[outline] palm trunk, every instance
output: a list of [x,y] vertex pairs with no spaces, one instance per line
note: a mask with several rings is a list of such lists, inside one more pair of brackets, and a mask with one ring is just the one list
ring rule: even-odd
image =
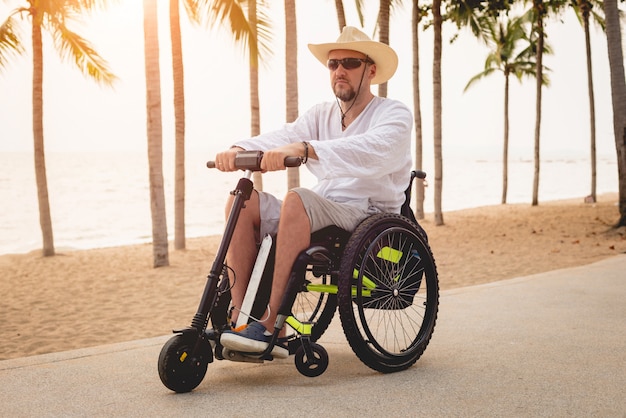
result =
[[[420,78],[419,73],[420,69],[419,50],[419,25],[421,21],[421,12],[419,7],[418,0],[413,0],[412,17],[413,58],[413,90],[414,112],[415,136],[415,167],[422,170],[423,164],[423,145],[420,94]],[[424,182],[417,180],[415,186],[415,217],[419,220],[424,219]]]
[[433,70],[433,104],[434,126],[434,146],[435,168],[435,190],[434,207],[435,225],[443,225],[444,223],[442,208],[443,159],[442,154],[442,92],[441,67],[442,45],[442,19],[440,10],[441,6],[441,0],[433,0],[433,7],[434,47]]
[[[380,0],[380,4],[378,21],[379,29],[379,42],[389,45],[389,29],[390,7],[390,0]],[[379,84],[378,95],[380,97],[387,97],[387,91],[388,83],[387,82]]]
[[606,21],[607,47],[608,51],[610,70],[613,114],[614,133],[616,146],[618,168],[619,196],[619,212],[620,218],[615,227],[626,226],[626,83],[625,76],[619,13],[616,0],[604,0],[604,9]]
[[[249,63],[250,97],[251,123],[251,136],[256,136],[260,134],[260,114],[259,91],[258,62],[258,52],[256,53],[251,49]],[[248,18],[250,23],[253,39],[258,42],[257,30],[256,0],[248,0]],[[263,189],[263,182],[261,172],[253,172],[253,180],[255,188],[261,192]]]
[[340,33],[346,25],[346,21],[344,9],[342,0],[335,0],[335,4],[338,18],[339,30]]
[[505,71],[505,81],[504,104],[504,129],[503,152],[503,186],[502,193],[501,204],[506,204],[507,199],[508,183],[508,159],[509,137],[509,73]]
[[32,31],[33,61],[33,89],[32,93],[33,111],[34,158],[39,211],[43,242],[43,256],[54,256],[55,252],[51,216],[49,202],[45,158],[43,124],[43,57],[41,27],[36,15],[33,16]]
[[[538,36],[536,56],[536,118],[534,140],[534,176],[533,185],[532,206],[538,206],[539,183],[540,167],[540,135],[541,125],[542,103],[543,66],[542,61],[544,41],[543,13],[540,8],[537,8],[538,12],[537,23],[537,30]],[[542,0],[534,0],[542,6]]]
[[[295,0],[285,0],[284,4],[285,8],[286,44],[286,122],[292,122],[296,120],[298,116],[298,89],[297,66],[297,33]],[[287,182],[288,190],[300,186],[299,167],[291,167],[287,169]]]
[[596,189],[597,181],[597,167],[596,144],[595,108],[595,104],[593,82],[593,74],[592,67],[591,48],[589,26],[589,15],[587,11],[584,16],[584,26],[586,51],[587,71],[590,117],[590,145],[591,167],[591,191],[590,195],[592,203],[597,201],[597,193]]
[[174,213],[175,219],[174,232],[175,236],[174,243],[175,250],[185,249],[186,245],[185,224],[185,111],[184,78],[181,34],[180,23],[179,0],[170,0],[170,34],[172,46],[172,54],[174,97],[175,127],[175,197]]
[[147,115],[147,128],[149,171],[150,194],[153,244],[153,267],[169,266],[167,227],[166,220],[162,158],[162,131],[159,56],[158,29],[156,0],[144,0],[144,33]]

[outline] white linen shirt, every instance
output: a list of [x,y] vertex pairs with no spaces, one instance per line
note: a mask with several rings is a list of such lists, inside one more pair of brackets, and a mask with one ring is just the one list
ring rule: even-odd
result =
[[306,165],[319,182],[311,189],[327,199],[352,205],[365,210],[375,208],[380,211],[399,213],[405,198],[404,191],[409,186],[411,165],[411,136],[413,119],[410,110],[401,102],[386,98],[374,97],[361,113],[344,131],[341,126],[341,115],[337,103],[327,102],[316,105],[292,123],[288,123],[281,129],[238,142],[233,144],[247,150],[270,150],[289,143],[309,141],[319,160],[309,159]]

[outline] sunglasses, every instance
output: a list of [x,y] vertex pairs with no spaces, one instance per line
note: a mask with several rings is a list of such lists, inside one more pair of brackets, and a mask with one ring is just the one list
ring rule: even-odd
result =
[[327,62],[327,66],[329,70],[334,71],[338,69],[339,65],[343,66],[344,69],[349,70],[360,68],[362,63],[368,63],[373,64],[372,60],[368,58],[364,59],[356,58],[345,58],[343,59],[329,59]]

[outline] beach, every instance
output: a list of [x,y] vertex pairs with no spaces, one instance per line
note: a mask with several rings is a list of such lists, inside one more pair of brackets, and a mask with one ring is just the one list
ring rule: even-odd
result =
[[[213,257],[219,244],[220,236],[187,239],[187,250],[175,251],[170,245],[170,267],[152,269],[152,247],[148,244],[84,250],[57,250],[57,256],[44,258],[38,251],[0,256],[0,311],[2,315],[0,331],[4,337],[0,345],[0,360],[152,337],[170,333],[172,329],[187,327],[197,309]],[[618,219],[617,193],[600,195],[597,203],[584,203],[582,198],[541,203],[534,207],[529,204],[496,205],[444,213],[445,226],[435,226],[432,213],[419,222],[427,232],[437,265],[441,290],[474,285],[586,264],[626,252],[626,228],[611,228]]]

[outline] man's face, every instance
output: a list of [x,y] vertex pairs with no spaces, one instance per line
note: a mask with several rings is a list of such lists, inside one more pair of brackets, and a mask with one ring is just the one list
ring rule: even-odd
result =
[[[338,99],[344,102],[348,102],[354,99],[357,93],[357,90],[361,81],[361,76],[363,79],[362,88],[369,88],[371,77],[370,78],[371,69],[369,65],[365,69],[366,63],[362,61],[359,67],[351,69],[344,68],[344,65],[338,65],[336,69],[329,69],[332,88],[334,93]],[[329,53],[329,60],[336,60],[340,61],[347,58],[355,58],[365,60],[366,56],[360,52],[349,50],[334,50]]]

